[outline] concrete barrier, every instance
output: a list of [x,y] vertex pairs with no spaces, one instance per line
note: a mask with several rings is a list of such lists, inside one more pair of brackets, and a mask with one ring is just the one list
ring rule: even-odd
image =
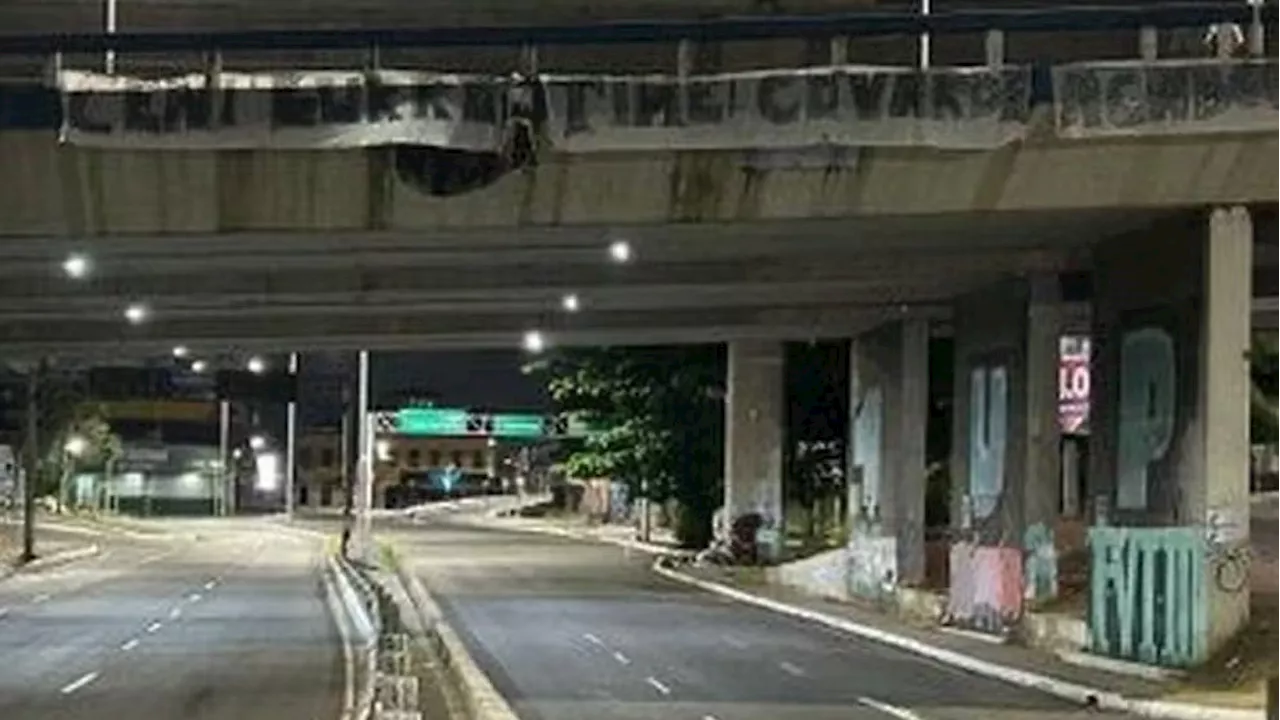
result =
[[346,561],[336,554],[330,554],[327,559],[324,577],[330,608],[342,637],[345,669],[343,708],[341,720],[368,720],[372,718],[378,676],[380,619],[378,615],[376,598],[368,584]]
[[446,622],[439,607],[419,580],[399,565],[377,574],[378,581],[397,604],[406,627],[418,640],[439,669],[441,677],[447,685],[445,689],[455,716],[472,720],[518,720],[518,716],[471,657],[458,635]]

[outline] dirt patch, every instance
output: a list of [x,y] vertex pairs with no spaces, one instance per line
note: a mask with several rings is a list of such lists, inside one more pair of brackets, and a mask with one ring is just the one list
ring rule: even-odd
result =
[[1280,639],[1280,630],[1277,625],[1277,604],[1275,596],[1255,597],[1252,602],[1250,621],[1241,632],[1207,663],[1191,672],[1185,683],[1174,695],[1176,699],[1236,707],[1259,707],[1264,703],[1267,680],[1277,673],[1277,644]]

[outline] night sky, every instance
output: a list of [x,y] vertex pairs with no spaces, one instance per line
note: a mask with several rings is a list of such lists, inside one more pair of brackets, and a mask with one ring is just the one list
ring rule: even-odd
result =
[[[519,351],[495,351],[374,353],[371,357],[371,389],[374,407],[389,409],[405,404],[414,397],[432,401],[439,406],[482,408],[497,410],[542,412],[551,410],[551,404],[541,385],[520,371],[528,356]],[[346,362],[353,368],[355,363],[354,354],[307,354],[302,359],[300,405],[303,424],[329,424],[335,421],[341,406],[341,380]]]

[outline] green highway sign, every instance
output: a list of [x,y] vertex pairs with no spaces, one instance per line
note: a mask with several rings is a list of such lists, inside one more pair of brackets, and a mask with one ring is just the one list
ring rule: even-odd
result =
[[590,430],[585,423],[574,417],[520,413],[475,413],[463,409],[414,407],[401,409],[394,414],[394,432],[405,435],[428,436],[485,436],[520,439],[529,439],[585,436]]

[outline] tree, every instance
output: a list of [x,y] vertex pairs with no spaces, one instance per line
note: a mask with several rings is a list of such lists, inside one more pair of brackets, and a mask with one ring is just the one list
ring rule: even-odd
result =
[[101,405],[81,403],[74,406],[64,424],[55,434],[45,450],[44,465],[48,470],[42,480],[46,483],[56,483],[59,502],[65,506],[68,502],[66,483],[76,468],[101,468],[104,486],[109,484],[111,470],[114,463],[122,454],[122,445],[120,439],[112,430],[105,417],[105,411]]
[[1275,443],[1280,429],[1280,423],[1277,418],[1277,394],[1280,389],[1280,353],[1275,332],[1255,333],[1249,354],[1251,381],[1250,429],[1251,444],[1268,444]]
[[579,349],[561,350],[525,368],[544,381],[559,411],[578,414],[597,429],[567,458],[567,470],[576,477],[606,477],[626,483],[632,497],[646,496],[653,501],[677,500],[680,510],[675,533],[684,547],[703,547],[711,541],[711,520],[721,501],[723,430],[722,382],[725,360],[722,346],[686,346],[678,347]]

